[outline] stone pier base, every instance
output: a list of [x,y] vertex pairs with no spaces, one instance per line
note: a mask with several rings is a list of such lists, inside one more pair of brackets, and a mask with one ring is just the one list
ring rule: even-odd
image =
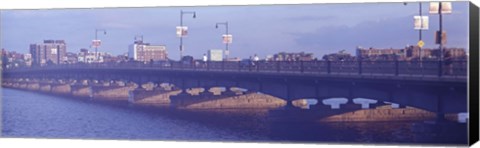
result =
[[51,93],[52,91],[52,93],[62,95],[66,95],[71,94],[72,90],[70,85],[68,84],[53,84],[52,87]]
[[30,83],[27,85],[27,89],[33,91],[37,91],[41,88],[40,87],[39,83]]
[[73,96],[78,97],[87,97],[91,98],[93,94],[92,88],[90,86],[78,85],[72,85],[71,88],[71,92]]
[[104,100],[121,100],[128,101],[129,95],[129,91],[132,91],[136,88],[128,86],[92,86],[93,95],[92,93],[92,95],[93,99]]
[[49,84],[40,84],[40,89],[38,89],[42,92],[50,93],[51,91],[51,85]]
[[175,91],[157,90],[150,90],[140,89],[136,89],[132,91],[131,90],[130,95],[128,100],[130,103],[139,104],[163,104],[167,105],[171,102],[169,97],[172,95],[176,95],[181,92],[180,91],[180,90]]

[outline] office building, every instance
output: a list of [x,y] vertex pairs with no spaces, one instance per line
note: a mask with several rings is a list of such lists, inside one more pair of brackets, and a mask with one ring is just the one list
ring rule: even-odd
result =
[[31,44],[30,47],[30,53],[32,56],[32,64],[34,65],[38,65],[43,66],[49,64],[60,64],[65,63],[66,57],[66,44],[64,40],[43,40],[45,41],[41,44]]
[[129,59],[131,60],[144,62],[157,61],[163,61],[167,60],[167,55],[166,46],[164,45],[150,45],[149,43],[145,43],[141,40],[136,40],[134,43],[129,46],[128,55]]

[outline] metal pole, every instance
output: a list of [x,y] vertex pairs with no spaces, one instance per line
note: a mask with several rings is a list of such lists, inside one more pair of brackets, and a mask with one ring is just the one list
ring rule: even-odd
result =
[[[229,51],[228,47],[229,45],[228,41],[227,40],[226,47],[225,59],[228,59]],[[229,32],[228,31],[228,22],[226,22],[226,34],[227,36]]]
[[[183,56],[183,28],[179,28],[181,29],[180,36],[180,44],[179,48],[180,52],[180,57],[179,61],[181,61]],[[180,27],[183,27],[183,10],[181,10],[180,17]]]
[[[98,53],[97,55],[98,51],[97,53],[98,49],[98,46],[95,45],[95,62],[98,62]],[[95,32],[95,40],[97,40],[97,35],[98,37],[97,32],[98,34],[98,29],[96,29]]]
[[[419,41],[422,41],[422,28],[424,27],[422,16],[422,2],[419,2],[419,8],[420,20],[421,26],[419,32]],[[420,67],[423,67],[422,58],[423,58],[422,47],[419,47],[420,57]]]
[[[218,28],[218,25],[225,25],[226,27],[225,35],[228,35],[229,33],[229,29],[228,22],[223,22],[225,23],[216,23],[216,26],[214,27]],[[229,50],[228,48],[229,44],[228,42],[224,43],[226,44],[225,53],[224,52],[225,59],[228,59],[228,54]]]
[[[104,29],[95,29],[95,40],[98,40],[98,31],[103,31],[104,33],[105,34],[106,34],[106,30]],[[98,62],[98,47],[99,46],[95,45],[95,57],[94,62]]]
[[443,53],[444,55],[443,47],[442,36],[443,32],[442,27],[442,11],[441,13],[442,7],[442,2],[439,2],[439,35],[440,33],[439,37],[440,47],[439,45],[440,50],[439,48],[440,54],[440,61],[443,61],[444,56]]
[[[193,14],[193,18],[197,17],[196,16],[196,12],[194,11],[185,11],[181,10],[180,15],[180,27],[182,27],[183,27],[183,15],[186,14]],[[184,51],[183,44],[183,29],[181,28],[180,41],[180,48],[179,46],[180,52],[180,60],[182,60],[183,54],[183,49]]]
[[[423,18],[422,17],[422,4],[420,1],[419,4],[419,10],[420,18]],[[419,32],[419,40],[422,40],[422,29],[420,29]],[[421,19],[420,23],[421,23],[421,28],[423,28],[423,23],[422,19]]]

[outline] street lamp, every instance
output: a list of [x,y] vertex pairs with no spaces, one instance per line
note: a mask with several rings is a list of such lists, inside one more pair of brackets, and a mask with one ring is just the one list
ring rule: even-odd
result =
[[436,32],[436,44],[439,44],[440,57],[440,61],[443,61],[444,59],[444,53],[443,44],[445,44],[446,40],[446,33],[443,32],[443,25],[442,21],[443,17],[442,18],[443,14],[448,14],[452,13],[452,7],[451,2],[430,2],[430,10],[429,10],[431,14],[438,14],[439,16],[439,31]]
[[[422,2],[419,2],[419,16],[414,16],[415,23],[414,21],[415,27],[413,28],[419,31],[419,37],[418,42],[417,44],[419,48],[419,53],[420,65],[422,68],[422,59],[423,57],[422,48],[424,44],[424,43],[422,39],[422,30],[427,30],[428,28],[428,16],[423,16],[422,11]],[[406,1],[404,4],[405,5],[407,5]]]
[[180,60],[182,59],[183,55],[183,36],[186,35],[184,31],[186,31],[186,28],[182,28],[184,27],[183,24],[183,15],[186,14],[193,14],[193,18],[196,18],[196,12],[194,11],[185,11],[181,10],[180,15],[180,27],[181,31],[179,36],[180,38],[180,44],[179,48],[180,52]]
[[106,35],[106,33],[107,33],[105,29],[95,29],[95,40],[93,42],[93,46],[95,46],[95,61],[98,62],[98,46],[100,46],[100,42],[101,43],[99,39],[98,41],[98,32],[103,31],[104,35]]
[[230,40],[229,31],[228,31],[229,29],[228,22],[224,22],[222,23],[216,23],[215,27],[218,29],[218,25],[225,25],[225,29],[226,27],[224,38],[225,38],[224,40],[225,45],[226,43],[225,59],[228,59],[229,51],[228,47],[229,47]]

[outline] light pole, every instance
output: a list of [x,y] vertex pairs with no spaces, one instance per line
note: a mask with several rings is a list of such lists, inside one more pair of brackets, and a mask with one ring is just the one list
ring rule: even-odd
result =
[[[426,24],[423,24],[422,8],[422,2],[419,2],[419,10],[420,20],[421,26],[419,30],[419,42],[422,41],[422,28],[425,26],[422,26]],[[422,57],[423,58],[422,48],[423,47],[419,46],[420,58],[420,66],[423,67]]]
[[228,45],[229,47],[229,42],[228,37],[229,33],[228,29],[229,30],[228,22],[225,22],[221,23],[216,23],[216,26],[215,26],[218,30],[218,25],[223,25],[227,26],[225,27],[226,29],[225,34],[225,38],[227,38],[227,41],[225,42],[226,46],[225,50],[226,48],[226,50],[224,54],[225,54],[225,59],[228,59],[229,52]]
[[430,2],[430,13],[433,14],[438,14],[439,16],[439,29],[436,33],[436,44],[439,44],[440,57],[439,60],[442,61],[444,60],[444,53],[443,44],[447,43],[446,42],[446,33],[443,32],[443,25],[442,21],[444,13],[445,14],[451,14],[452,12],[452,7],[451,2]]
[[438,11],[439,17],[439,33],[438,37],[439,41],[439,47],[440,49],[439,48],[440,54],[440,61],[443,61],[444,56],[442,37],[443,33],[442,26],[442,2],[439,2],[439,7]]
[[99,31],[103,31],[104,35],[106,35],[106,30],[104,29],[95,29],[95,40],[93,44],[94,44],[95,48],[95,62],[98,62],[98,46],[100,45],[100,41],[98,41],[98,33]]
[[[196,12],[194,11],[185,11],[181,10],[180,15],[180,27],[183,27],[183,15],[186,14],[193,14],[193,18],[196,18]],[[180,60],[182,60],[183,54],[183,37],[184,35],[183,28],[181,28],[180,40],[180,44],[179,48],[180,52]]]
[[[420,26],[418,27],[419,35],[418,44],[417,44],[419,48],[419,55],[420,65],[422,68],[422,57],[423,59],[422,47],[424,43],[422,40],[422,30],[427,29],[425,28],[429,28],[424,25],[427,25],[428,27],[428,24],[424,24],[424,19],[427,19],[428,21],[428,18],[424,18],[424,16],[422,14],[422,2],[419,2],[419,14],[418,19],[420,23]],[[405,2],[404,5],[405,5],[409,4]],[[415,26],[415,29],[417,29],[416,27],[418,26]],[[414,16],[414,18],[416,17],[418,16]],[[421,42],[421,46],[420,44]]]

